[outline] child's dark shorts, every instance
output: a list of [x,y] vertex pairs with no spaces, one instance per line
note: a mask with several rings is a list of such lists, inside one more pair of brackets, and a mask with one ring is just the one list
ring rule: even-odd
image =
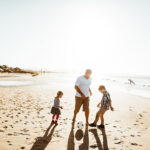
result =
[[55,107],[52,107],[51,110],[51,114],[55,114],[60,115],[61,113],[60,109]]

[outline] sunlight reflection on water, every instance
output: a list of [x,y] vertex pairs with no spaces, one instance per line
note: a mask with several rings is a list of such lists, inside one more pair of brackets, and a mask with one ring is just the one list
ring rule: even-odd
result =
[[18,86],[29,85],[33,82],[29,81],[0,81],[0,86]]

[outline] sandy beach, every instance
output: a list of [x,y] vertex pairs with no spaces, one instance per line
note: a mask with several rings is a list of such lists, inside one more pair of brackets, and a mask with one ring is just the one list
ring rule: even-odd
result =
[[[0,81],[30,81],[31,84],[19,86],[1,86],[0,89],[0,150],[18,150],[22,149],[29,150],[55,150],[59,149],[64,150],[136,150],[149,150],[150,148],[149,144],[150,138],[150,99],[121,92],[116,90],[110,93],[115,110],[114,112],[108,111],[105,116],[105,122],[106,128],[103,130],[84,126],[84,130],[77,130],[76,123],[72,126],[72,119],[74,107],[74,97],[75,93],[74,86],[75,77],[70,78],[64,74],[58,73],[54,73],[47,75],[42,75],[35,77],[31,77],[30,75],[10,74],[0,74]],[[50,126],[52,114],[51,116],[50,111],[53,104],[53,100],[58,90],[62,90],[64,94],[61,104],[64,108],[61,115],[58,126]],[[100,99],[100,95],[96,86],[93,90],[93,95],[90,101],[90,122],[92,122],[98,109],[96,106]],[[80,111],[77,118],[77,121],[84,121],[84,113]]]

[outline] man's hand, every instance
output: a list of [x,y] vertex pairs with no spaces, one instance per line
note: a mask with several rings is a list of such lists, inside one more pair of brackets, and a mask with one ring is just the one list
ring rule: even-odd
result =
[[112,107],[110,107],[111,111],[114,111],[114,108]]
[[101,103],[98,103],[97,106],[99,108]]
[[85,99],[85,96],[81,91],[78,86],[75,85],[75,87],[76,91],[80,94],[82,99]]
[[82,100],[86,99],[85,98],[84,94],[81,95]]
[[90,96],[92,96],[92,92],[90,90]]
[[92,96],[92,92],[90,88],[89,89],[90,96]]

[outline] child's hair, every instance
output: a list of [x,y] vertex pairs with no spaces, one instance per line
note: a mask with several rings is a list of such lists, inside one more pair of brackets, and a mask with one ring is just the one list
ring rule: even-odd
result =
[[62,91],[58,91],[57,94],[58,95],[56,96],[63,95],[63,92]]
[[99,90],[105,90],[106,89],[104,85],[100,85],[98,89]]

